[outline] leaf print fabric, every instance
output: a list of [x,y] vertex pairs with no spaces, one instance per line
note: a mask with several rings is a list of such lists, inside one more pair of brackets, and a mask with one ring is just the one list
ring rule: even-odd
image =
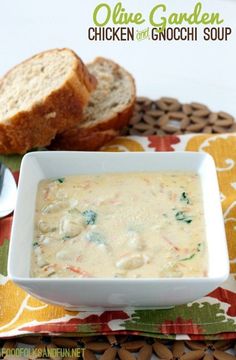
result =
[[[118,311],[69,312],[62,308],[44,303],[32,297],[11,282],[7,276],[7,257],[11,228],[12,216],[0,220],[0,337],[14,336],[32,333],[65,334],[70,335],[121,334],[137,334],[161,338],[203,340],[231,339],[236,338],[236,202],[236,134],[222,134],[216,135],[198,134],[192,135],[170,136],[160,137],[156,136],[142,137],[118,137],[100,150],[105,151],[204,151],[213,156],[216,164],[221,194],[222,204],[230,258],[231,274],[227,282],[207,296],[190,304],[178,306],[170,309],[138,310],[132,309]],[[10,167],[17,179],[22,156],[13,156],[0,156],[0,160]]]

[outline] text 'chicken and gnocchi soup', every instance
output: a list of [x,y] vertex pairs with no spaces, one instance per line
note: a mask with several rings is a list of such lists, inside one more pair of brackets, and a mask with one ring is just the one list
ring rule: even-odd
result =
[[199,177],[196,173],[176,172],[138,172],[136,173],[118,173],[95,175],[81,175],[41,181],[38,188],[36,205],[35,228],[32,254],[31,275],[35,277],[73,277],[78,278],[87,277],[137,278],[170,277],[196,277],[207,276],[207,255],[201,186]]

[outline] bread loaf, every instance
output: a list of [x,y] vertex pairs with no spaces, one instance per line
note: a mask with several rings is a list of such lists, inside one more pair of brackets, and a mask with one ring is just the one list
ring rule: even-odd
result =
[[97,88],[91,95],[90,101],[84,110],[83,120],[79,122],[77,126],[67,130],[56,136],[50,147],[54,149],[67,150],[96,150],[119,134],[119,130],[126,126],[133,113],[136,92],[134,79],[127,71],[113,61],[99,57],[93,62],[87,65],[89,72],[97,78]]
[[79,57],[71,49],[54,49],[38,54],[18,65],[8,72],[0,82],[0,153],[6,154],[15,153],[24,153],[33,148],[45,146],[49,144],[55,135],[79,123],[82,118],[83,109],[89,100],[91,91],[95,90],[96,84],[96,79],[90,73]]

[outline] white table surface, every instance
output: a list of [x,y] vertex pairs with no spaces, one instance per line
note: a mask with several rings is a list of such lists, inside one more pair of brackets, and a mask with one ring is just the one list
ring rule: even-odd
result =
[[[211,12],[220,12],[225,21],[225,26],[231,26],[233,33],[228,42],[213,41],[183,42],[156,42],[152,41],[130,42],[92,42],[87,39],[87,28],[92,25],[92,11],[96,4],[103,2],[98,0],[0,0],[0,75],[4,74],[10,67],[35,53],[49,48],[62,47],[71,47],[86,61],[90,61],[98,55],[112,58],[127,68],[136,78],[138,94],[152,97],[169,96],[177,97],[182,101],[198,101],[208,104],[214,111],[223,110],[236,115],[236,0],[202,0],[204,10]],[[191,0],[167,0],[163,1],[149,0],[122,0],[123,6],[129,11],[141,11],[146,15],[155,4],[164,2],[171,12],[191,11],[197,1]],[[111,4],[116,4],[115,0],[106,0]]]

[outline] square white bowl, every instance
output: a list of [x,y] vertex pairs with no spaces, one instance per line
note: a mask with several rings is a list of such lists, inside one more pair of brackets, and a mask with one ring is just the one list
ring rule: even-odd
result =
[[[198,299],[213,290],[228,278],[229,270],[229,262],[219,190],[215,165],[211,156],[205,153],[183,152],[127,153],[89,152],[50,152],[46,151],[29,153],[23,157],[20,173],[17,202],[14,217],[10,244],[8,264],[8,273],[14,282],[34,296],[44,301],[65,307],[69,309],[87,309],[93,307],[118,309],[125,307],[149,308],[160,307],[167,307],[186,303]],[[135,171],[192,171],[198,173],[201,180],[208,252],[208,277],[175,278],[125,279],[103,278],[30,278],[30,264],[32,248],[34,225],[35,203],[38,184],[42,179],[62,177],[70,175],[83,174],[97,174],[111,172],[132,172]]]

